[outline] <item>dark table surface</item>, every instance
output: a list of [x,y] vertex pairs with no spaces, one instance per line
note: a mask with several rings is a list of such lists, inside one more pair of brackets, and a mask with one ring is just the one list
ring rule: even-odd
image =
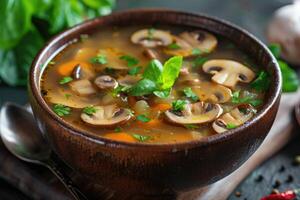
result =
[[[118,0],[117,10],[121,10],[133,8],[148,7],[171,8],[202,13],[204,13],[228,20],[248,30],[262,40],[265,41],[264,32],[267,24],[274,10],[292,1],[280,0],[195,0]],[[280,190],[292,188],[300,188],[300,166],[296,166],[292,163],[295,156],[300,154],[300,138],[297,137],[281,151],[278,154],[271,158],[249,175],[238,187],[229,199],[232,200],[241,199],[246,200],[255,200],[266,194],[270,193],[275,186]],[[4,85],[0,85],[0,107],[4,101],[16,102],[24,105],[27,101],[26,87],[14,88]],[[0,179],[0,199],[29,199],[3,180]],[[241,193],[240,198],[235,195],[236,191]],[[276,185],[276,182],[281,183]]]

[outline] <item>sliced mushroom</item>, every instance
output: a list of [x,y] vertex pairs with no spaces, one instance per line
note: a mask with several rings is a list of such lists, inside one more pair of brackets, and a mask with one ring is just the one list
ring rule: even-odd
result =
[[207,103],[201,102],[196,102],[198,103],[191,104],[187,104],[183,110],[178,112],[178,111],[169,110],[165,112],[165,113],[167,120],[173,123],[184,125],[187,124],[200,124],[210,122],[214,120],[222,114],[223,110],[220,105],[216,104]]
[[115,125],[124,123],[130,119],[131,117],[130,111],[128,109],[120,108],[119,108],[114,104],[115,105],[101,106],[95,106],[95,113],[90,114],[82,113],[81,115],[81,119],[85,122],[92,125],[103,126],[113,126]]
[[135,44],[139,44],[145,47],[149,47],[150,48],[160,46],[166,46],[172,43],[172,35],[168,32],[161,30],[157,30],[157,29],[152,31],[149,29],[141,29],[143,30],[136,31],[131,37],[131,41]]
[[233,88],[234,88],[237,83],[240,82],[250,83],[255,77],[255,73],[250,69],[244,65],[238,62],[232,60],[220,59],[214,59],[208,61],[203,64],[203,71],[205,72],[213,75],[212,80],[217,83]]
[[181,76],[177,81],[182,84],[187,85],[197,85],[201,82],[200,77],[198,73],[191,73],[185,74],[181,73]]
[[133,76],[127,75],[118,79],[118,83],[123,86],[131,86],[137,83],[140,79],[141,78],[137,76]]
[[118,82],[112,77],[108,75],[103,75],[98,77],[97,77],[94,82],[96,86],[100,89],[113,89],[117,87],[118,86]]
[[172,49],[166,48],[164,52],[170,55],[180,55],[185,57],[193,55],[193,49],[198,49],[200,54],[208,53],[214,50],[217,45],[217,38],[213,35],[207,32],[198,30],[200,31],[189,32],[185,32],[181,33],[178,37],[173,37],[175,42],[180,48],[176,49]]
[[256,111],[255,110],[251,105],[247,104],[242,104],[244,105],[240,105],[229,112],[224,114],[214,122],[212,126],[214,130],[218,133],[220,133],[224,132],[228,130],[228,125],[233,126],[239,126],[243,124],[247,121],[252,118]]
[[73,91],[80,96],[87,96],[92,95],[96,93],[96,91],[92,84],[89,80],[85,79],[81,80],[73,81],[70,83],[70,87],[72,91]]
[[209,82],[202,82],[195,86],[191,88],[202,101],[207,101],[213,103],[224,103],[229,101],[230,99],[231,101],[232,94],[231,90],[228,88],[218,84]]

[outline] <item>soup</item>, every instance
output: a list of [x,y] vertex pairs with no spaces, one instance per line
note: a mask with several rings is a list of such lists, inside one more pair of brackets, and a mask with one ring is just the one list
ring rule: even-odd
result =
[[227,39],[202,30],[192,30],[186,27],[176,27],[162,26],[158,27],[142,26],[104,28],[91,35],[83,35],[56,55],[46,66],[41,81],[41,92],[46,102],[58,116],[76,128],[97,136],[126,142],[161,143],[172,143],[196,140],[216,134],[220,134],[242,125],[251,119],[263,104],[265,91],[269,88],[269,75],[264,71],[260,71],[253,60]]

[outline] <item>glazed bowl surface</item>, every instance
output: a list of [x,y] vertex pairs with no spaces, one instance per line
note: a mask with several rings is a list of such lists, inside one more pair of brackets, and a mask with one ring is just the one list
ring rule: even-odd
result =
[[[49,142],[52,148],[61,159],[76,172],[85,177],[93,184],[108,188],[112,191],[137,195],[147,195],[164,194],[188,190],[213,183],[234,171],[250,157],[260,145],[270,130],[277,112],[281,93],[281,78],[278,64],[265,45],[248,32],[225,21],[204,15],[171,10],[157,9],[139,9],[129,11],[117,12],[111,15],[91,20],[67,30],[54,37],[39,53],[33,62],[30,73],[29,86],[30,102],[39,127]],[[158,144],[130,143],[111,140],[103,137],[97,137],[86,132],[77,130],[55,114],[43,99],[40,90],[40,81],[46,62],[73,41],[77,39],[83,34],[92,34],[102,28],[113,26],[126,26],[128,25],[166,25],[183,26],[195,29],[203,29],[229,39],[237,46],[253,58],[261,68],[269,72],[271,76],[271,84],[266,96],[265,104],[253,119],[241,126],[228,132],[207,137],[203,139],[173,144]]]

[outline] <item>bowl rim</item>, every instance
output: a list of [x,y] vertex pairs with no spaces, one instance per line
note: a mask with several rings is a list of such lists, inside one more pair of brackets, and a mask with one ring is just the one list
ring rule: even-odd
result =
[[[195,147],[206,146],[228,140],[238,134],[241,134],[241,131],[252,126],[252,124],[257,123],[265,115],[269,112],[279,98],[280,98],[282,81],[280,70],[277,61],[265,44],[263,43],[252,34],[236,25],[232,24],[231,22],[204,14],[173,9],[157,8],[138,8],[121,11],[116,11],[109,15],[95,18],[82,23],[67,29],[59,33],[50,39],[38,53],[32,63],[29,75],[29,83],[28,87],[30,88],[33,97],[37,103],[51,118],[51,119],[60,124],[63,128],[68,130],[68,134],[74,134],[98,144],[105,144],[106,146],[132,148],[140,148],[144,147],[152,151],[156,150],[161,151],[187,150]],[[270,61],[274,67],[274,74],[275,78],[273,83],[274,93],[271,93],[271,97],[266,101],[259,112],[251,119],[246,123],[234,129],[226,131],[226,132],[209,136],[199,139],[175,143],[147,143],[118,141],[103,137],[94,135],[88,132],[89,131],[80,130],[56,115],[44,100],[40,92],[40,88],[38,86],[41,76],[36,81],[37,69],[45,63],[41,63],[41,58],[46,55],[50,47],[70,34],[84,28],[97,25],[97,20],[106,20],[111,18],[114,16],[120,16],[124,14],[137,13],[145,13],[143,12],[152,13],[160,13],[158,14],[166,13],[178,15],[187,15],[192,17],[201,18],[216,22],[245,35],[260,46],[261,49],[271,58]],[[58,51],[59,47],[55,50]],[[69,42],[65,42],[66,45]]]

